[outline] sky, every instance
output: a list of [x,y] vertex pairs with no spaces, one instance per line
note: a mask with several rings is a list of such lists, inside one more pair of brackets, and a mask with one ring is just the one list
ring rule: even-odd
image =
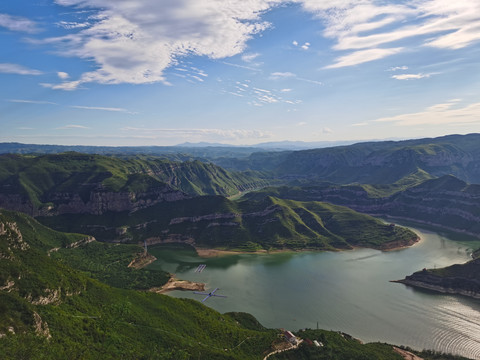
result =
[[188,142],[204,142],[243,145],[289,140],[310,142],[403,139],[480,132],[480,0],[152,0],[7,0],[0,3],[0,141],[36,144],[136,146],[143,145],[172,145]]

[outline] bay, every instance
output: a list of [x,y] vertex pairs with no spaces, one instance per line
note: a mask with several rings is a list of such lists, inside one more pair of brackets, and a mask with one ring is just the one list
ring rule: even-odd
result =
[[[409,248],[386,252],[370,249],[360,249],[338,252],[312,252],[261,254],[243,254],[204,259],[198,257],[193,249],[181,249],[162,246],[152,247],[148,250],[159,259],[150,266],[158,267],[175,274],[177,278],[206,283],[209,291],[219,287],[218,294],[225,295],[229,298],[209,298],[205,304],[221,312],[239,311],[251,313],[266,327],[296,330],[303,328],[319,328],[345,332],[365,342],[379,341],[410,346],[416,349],[431,349],[465,356],[474,359],[480,359],[480,301],[460,296],[447,295],[416,289],[389,281],[400,279],[423,268],[441,267],[469,261],[471,250],[467,246],[436,233],[424,230],[413,229],[423,240]],[[173,291],[170,296],[203,300],[202,296],[196,295],[191,292]],[[207,264],[205,270],[199,273],[195,271],[199,264]]]

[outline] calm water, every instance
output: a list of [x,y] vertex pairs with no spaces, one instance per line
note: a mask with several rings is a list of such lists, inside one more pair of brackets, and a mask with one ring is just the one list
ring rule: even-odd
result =
[[[339,252],[279,254],[267,255],[237,255],[207,259],[198,258],[191,250],[175,250],[159,247],[149,249],[159,260],[153,264],[175,274],[179,278],[207,283],[209,290],[219,287],[219,293],[229,298],[210,298],[205,304],[221,312],[240,311],[252,313],[264,326],[296,330],[307,327],[328,329],[346,332],[366,342],[378,341],[407,345],[417,349],[434,349],[466,356],[473,359],[480,359],[480,301],[463,297],[438,294],[427,291],[417,290],[389,281],[401,278],[425,267],[441,267],[456,263],[461,263],[471,259],[467,247],[434,233],[421,230],[415,230],[424,240],[410,248],[391,252],[385,252],[369,249]],[[175,291],[170,296],[202,299],[202,297],[189,292]],[[207,264],[206,269],[201,273],[194,273],[199,264]]]

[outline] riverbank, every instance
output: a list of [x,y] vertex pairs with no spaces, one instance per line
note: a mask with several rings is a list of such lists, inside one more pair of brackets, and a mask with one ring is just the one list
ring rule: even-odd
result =
[[296,250],[292,249],[285,249],[263,250],[265,249],[254,251],[228,250],[221,249],[194,247],[199,257],[204,258],[210,258],[233,255],[251,254],[256,255],[265,254],[265,255],[281,253],[315,252],[330,251],[341,251],[365,248],[370,248],[382,251],[395,251],[411,247],[421,242],[422,238],[418,236],[416,238],[407,240],[407,242],[403,241],[398,241],[384,244],[379,247],[364,247],[356,246],[349,249],[326,249],[304,248]]

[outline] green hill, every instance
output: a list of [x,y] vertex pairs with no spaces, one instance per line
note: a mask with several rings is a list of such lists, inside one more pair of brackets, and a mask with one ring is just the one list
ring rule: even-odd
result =
[[391,185],[338,185],[327,183],[315,185],[290,187],[286,186],[265,188],[259,191],[249,193],[245,195],[243,199],[252,200],[260,199],[266,196],[274,196],[285,199],[291,199],[299,201],[323,201],[348,207],[357,211],[378,216],[384,216],[395,217],[443,229],[467,234],[476,237],[480,237],[480,204],[478,200],[480,196],[480,185],[468,184],[451,175],[447,175],[437,178],[421,181],[422,177],[415,175]]
[[100,215],[82,214],[67,214],[58,216],[38,217],[39,221],[49,226],[62,231],[87,233],[102,241],[139,242],[146,239],[148,243],[184,242],[199,247],[245,250],[308,249],[330,250],[337,249],[349,249],[353,246],[361,246],[377,248],[385,248],[410,244],[416,240],[416,235],[409,230],[399,227],[393,227],[367,215],[361,214],[347,208],[319,202],[304,202],[268,197],[264,197],[257,201],[232,201],[220,196],[212,197],[205,196],[173,202],[160,203],[145,209],[141,209],[135,212],[111,212]]
[[441,137],[399,141],[364,142],[351,145],[298,151],[253,153],[248,158],[236,159],[215,159],[216,163],[229,169],[269,170],[274,177],[287,181],[305,181],[318,180],[341,184],[359,183],[364,184],[392,184],[416,172],[424,172],[430,177],[438,177],[451,174],[469,183],[480,183],[480,134],[471,134],[467,135],[452,135]]
[[[222,315],[193,300],[181,300],[158,294],[111,287],[88,277],[85,272],[74,269],[76,265],[68,256],[62,256],[57,248],[67,252],[90,245],[84,235],[58,233],[46,228],[27,216],[1,210],[0,215],[0,252],[2,259],[0,265],[0,358],[5,359],[61,359],[70,358],[93,359],[141,359],[186,359],[191,358],[226,359],[260,359],[263,352],[268,350],[277,332],[257,326],[254,330],[250,326],[244,327],[239,320],[242,316]],[[110,252],[110,260],[121,257]]]
[[[84,235],[60,233],[47,228],[26,215],[0,210],[0,342],[0,358],[8,360],[13,359],[245,359],[260,359],[277,348],[286,346],[286,342],[279,337],[280,331],[264,328],[253,316],[243,313],[233,313],[221,314],[194,300],[178,299],[150,292],[125,289],[126,286],[112,287],[90,277],[85,268],[81,271],[77,269],[78,263],[67,253],[80,251],[76,256],[84,256],[92,268],[102,263],[106,266],[96,274],[111,273],[107,266],[110,261],[122,261],[126,254],[134,255],[131,246],[100,244],[111,247],[109,253],[91,254],[86,249],[96,242]],[[350,359],[400,359],[387,344],[362,344],[345,334],[317,330],[314,336],[319,336],[323,342],[325,353],[338,350],[340,354],[348,354]],[[305,339],[312,336],[309,331],[298,335]],[[101,262],[97,258],[109,256]]]
[[74,153],[35,156],[5,155],[0,156],[0,206],[34,215],[43,214],[74,213],[101,213],[106,211],[133,210],[159,202],[176,200],[198,195],[234,195],[242,191],[265,185],[267,182],[247,173],[231,173],[215,165],[197,161],[189,162],[173,162],[151,157],[140,156],[123,159],[112,157]]

